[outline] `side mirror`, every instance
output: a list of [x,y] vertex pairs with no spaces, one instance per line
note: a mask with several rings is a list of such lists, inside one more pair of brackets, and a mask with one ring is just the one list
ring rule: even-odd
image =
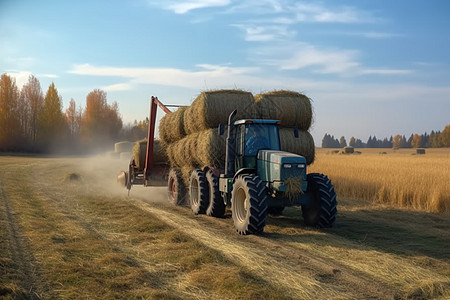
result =
[[299,133],[298,128],[297,126],[294,126],[294,134],[295,138],[298,138],[299,137]]
[[225,132],[225,125],[223,124],[219,124],[218,129],[218,133],[221,137]]

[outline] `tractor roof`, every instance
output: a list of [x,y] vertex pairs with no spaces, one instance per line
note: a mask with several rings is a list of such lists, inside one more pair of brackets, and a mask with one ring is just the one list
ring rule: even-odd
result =
[[234,125],[249,124],[262,124],[275,125],[279,125],[281,121],[277,120],[258,119],[242,119],[234,122]]

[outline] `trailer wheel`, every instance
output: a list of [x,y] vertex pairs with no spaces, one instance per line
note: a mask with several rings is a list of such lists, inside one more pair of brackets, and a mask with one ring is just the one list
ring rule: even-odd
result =
[[168,198],[169,202],[175,205],[180,205],[184,204],[185,197],[185,193],[186,189],[181,176],[181,171],[182,170],[173,168],[174,169],[170,169],[168,176]]
[[200,170],[194,170],[191,174],[190,178],[189,189],[189,196],[191,208],[195,214],[205,214],[209,203],[209,191],[208,184],[206,180],[204,172]]
[[322,174],[316,173],[307,174],[308,186],[307,192],[312,194],[312,203],[310,206],[302,205],[302,214],[306,225],[322,228],[332,227],[335,221],[337,213],[337,202],[335,190],[333,185],[328,177]]
[[208,184],[209,190],[209,204],[206,211],[206,215],[219,218],[223,217],[226,207],[220,192],[219,190],[218,179],[210,169],[206,173],[206,179]]
[[234,181],[232,195],[232,219],[233,217],[235,227],[238,233],[242,235],[258,233],[262,232],[264,228],[267,214],[267,197],[264,183],[259,178],[259,177],[253,174],[246,175],[239,175]]

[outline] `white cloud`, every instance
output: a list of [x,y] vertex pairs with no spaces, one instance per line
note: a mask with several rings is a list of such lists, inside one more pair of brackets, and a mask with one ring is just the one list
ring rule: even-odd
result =
[[366,74],[385,75],[404,75],[413,73],[413,70],[403,69],[364,69],[359,72],[362,74]]
[[162,5],[163,9],[171,10],[178,14],[184,14],[192,10],[203,8],[212,7],[220,7],[229,5],[231,1],[229,0],[192,0],[188,1],[150,1],[157,5]]
[[115,84],[103,87],[102,89],[108,92],[111,91],[117,91],[130,90],[132,88],[131,84],[127,83],[118,83],[120,84]]
[[7,75],[11,77],[15,78],[16,84],[16,85],[20,90],[28,81],[29,76],[33,74],[32,73],[27,71],[22,71],[18,72],[7,72]]

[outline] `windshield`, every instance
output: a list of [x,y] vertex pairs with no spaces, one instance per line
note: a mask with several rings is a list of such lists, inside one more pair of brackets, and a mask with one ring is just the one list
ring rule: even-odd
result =
[[244,156],[256,156],[259,150],[263,150],[267,149],[272,150],[280,150],[280,146],[278,133],[278,129],[276,125],[266,124],[247,124],[245,130],[245,149]]

